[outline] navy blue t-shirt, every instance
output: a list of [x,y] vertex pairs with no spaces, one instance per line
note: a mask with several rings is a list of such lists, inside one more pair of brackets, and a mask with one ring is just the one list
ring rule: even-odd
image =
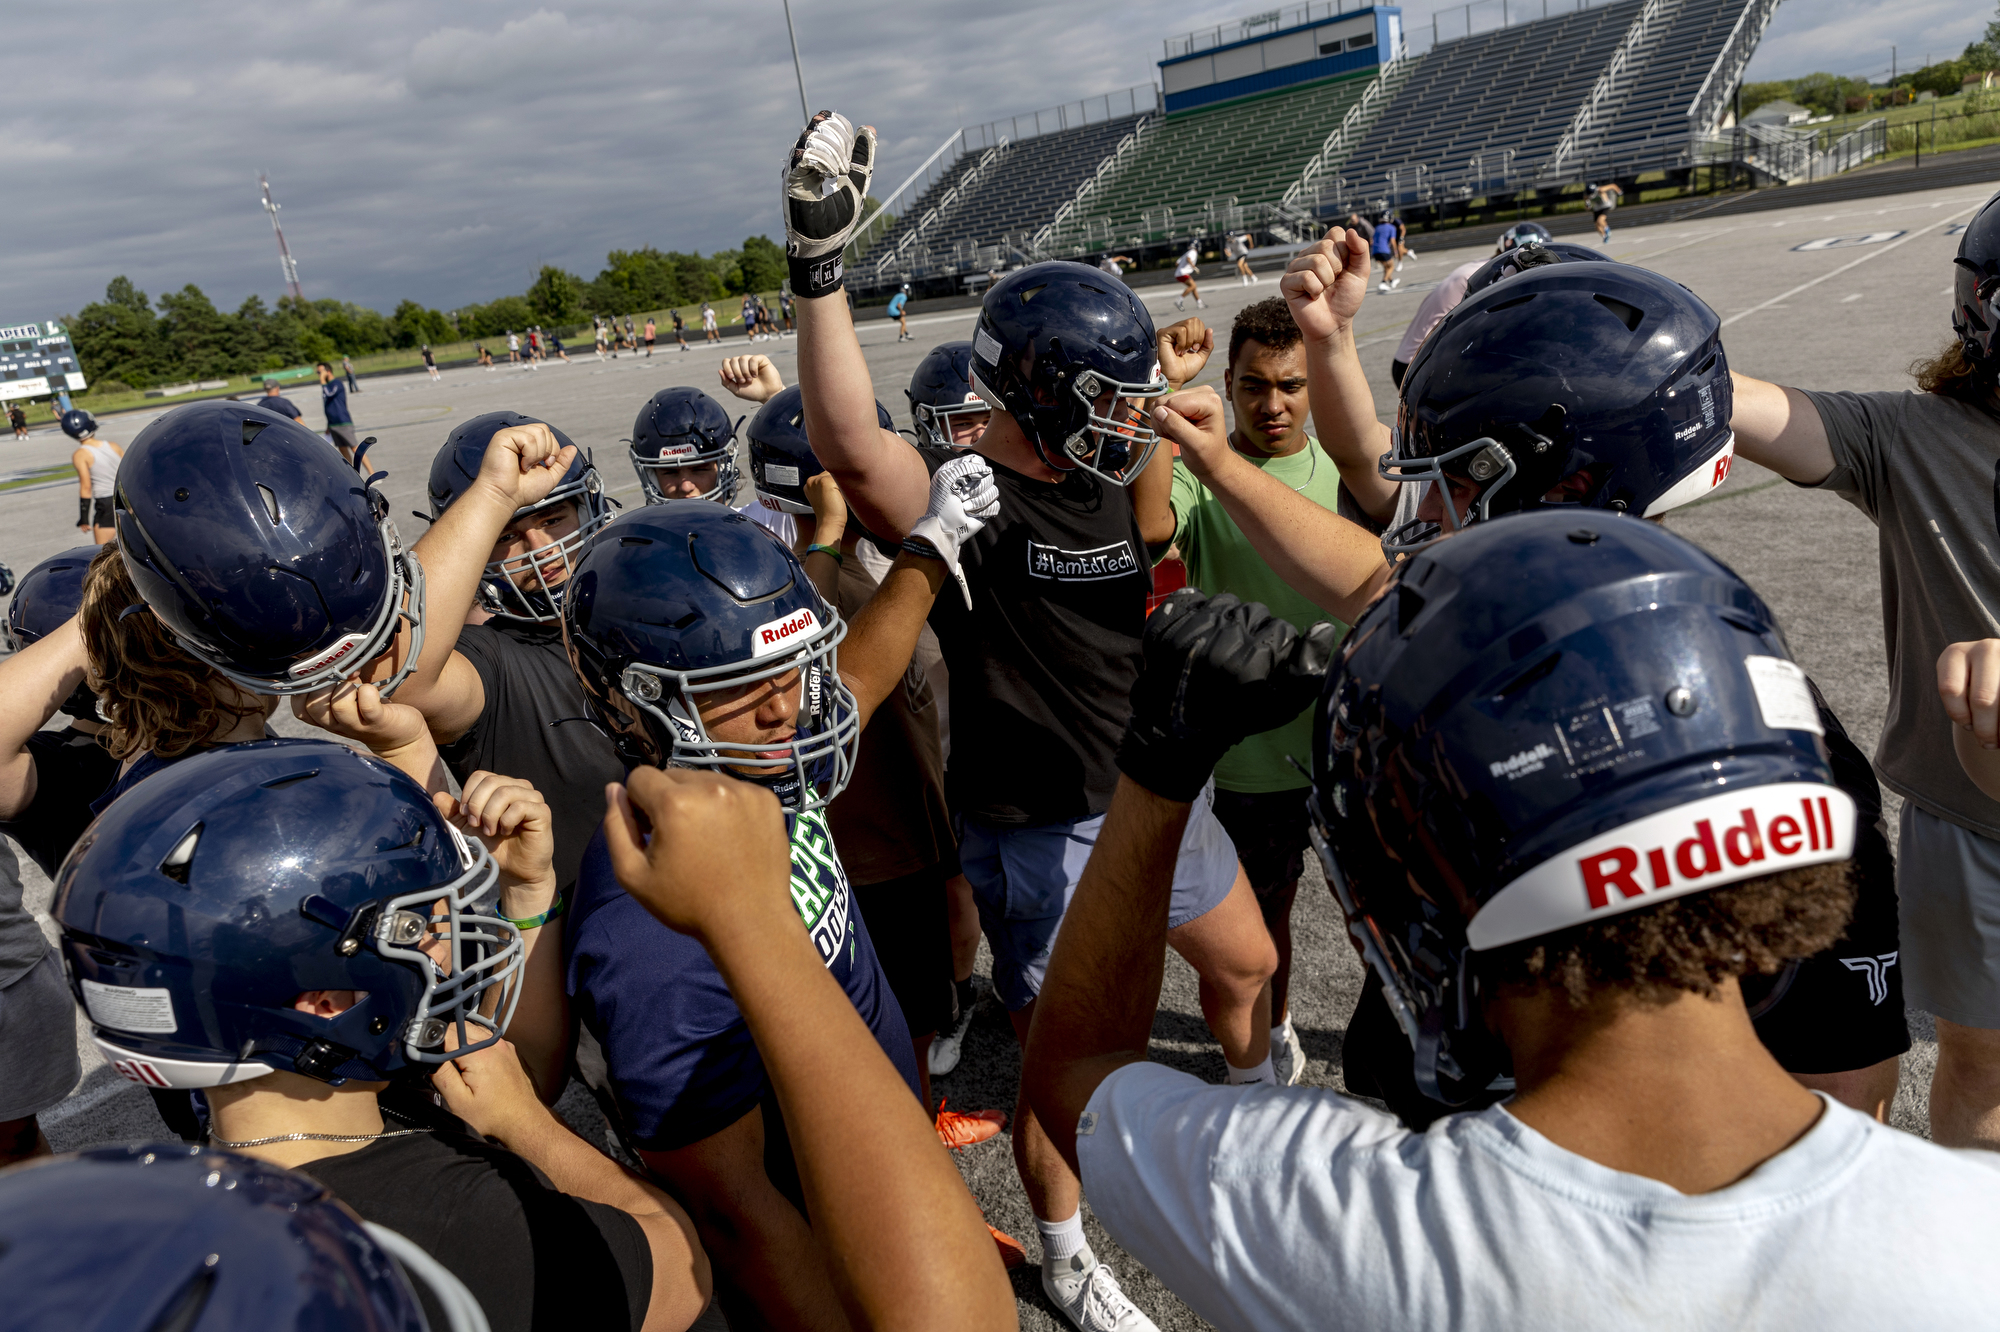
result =
[[302,414],[299,408],[281,395],[268,395],[252,400],[254,405],[288,417],[296,421],[301,419]]
[[[568,993],[605,1054],[612,1086],[636,1146],[649,1151],[673,1151],[714,1135],[754,1109],[769,1089],[767,1075],[747,1025],[723,978],[699,942],[660,923],[617,884],[601,829],[583,853],[566,937]],[[818,810],[792,819],[792,898],[821,956],[910,1088],[920,1095],[911,1037],[865,929],[823,815]]]
[[338,377],[321,385],[324,412],[327,425],[353,424],[347,403],[347,390],[344,383]]

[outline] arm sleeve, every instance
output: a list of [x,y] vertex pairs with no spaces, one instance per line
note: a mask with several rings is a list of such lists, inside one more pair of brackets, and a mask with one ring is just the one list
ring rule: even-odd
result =
[[1886,480],[1887,448],[1898,432],[1895,408],[1910,396],[1903,393],[1832,393],[1802,390],[1821,416],[1835,465],[1831,473],[1812,488],[1829,489],[1848,501],[1878,522]]
[[479,750],[486,718],[496,715],[496,705],[504,696],[507,685],[512,675],[499,644],[497,632],[480,625],[469,625],[462,628],[455,649],[473,666],[480,678],[485,704],[480,715],[457,739],[439,747],[441,756],[462,782],[472,770],[469,765]]

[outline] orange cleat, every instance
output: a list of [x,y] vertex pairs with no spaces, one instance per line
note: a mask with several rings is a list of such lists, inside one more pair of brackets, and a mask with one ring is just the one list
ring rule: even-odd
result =
[[1012,1236],[993,1227],[989,1223],[987,1227],[998,1249],[1004,1268],[1011,1272],[1025,1265],[1028,1261],[1024,1246]]
[[1007,1117],[1004,1111],[990,1109],[967,1114],[948,1110],[948,1098],[940,1104],[934,1124],[941,1141],[949,1148],[960,1149],[986,1141],[996,1135],[1004,1125]]

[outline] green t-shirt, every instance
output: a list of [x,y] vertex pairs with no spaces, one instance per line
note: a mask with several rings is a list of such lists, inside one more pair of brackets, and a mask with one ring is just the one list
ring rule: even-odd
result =
[[[1189,584],[1209,594],[1230,592],[1247,602],[1259,602],[1301,630],[1333,618],[1286,583],[1254,549],[1217,499],[1176,458],[1171,502],[1176,522],[1175,542],[1187,567]],[[1241,793],[1263,793],[1301,789],[1309,783],[1287,760],[1288,755],[1310,771],[1312,707],[1286,725],[1249,737],[1227,753],[1214,771],[1218,788]],[[1278,480],[1330,510],[1337,509],[1340,478],[1335,462],[1310,437],[1306,448],[1291,456],[1255,462]]]

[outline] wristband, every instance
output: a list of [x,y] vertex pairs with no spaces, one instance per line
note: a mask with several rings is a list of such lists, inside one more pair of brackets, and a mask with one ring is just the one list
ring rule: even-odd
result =
[[810,299],[824,296],[842,288],[844,277],[844,267],[841,253],[836,253],[815,258],[787,257],[788,272],[792,289],[797,296]]
[[508,918],[510,924],[523,932],[537,928],[564,915],[567,909],[568,891],[559,891],[547,910],[537,915],[519,919]]
[[92,500],[88,498],[79,498],[79,510],[78,527],[89,526],[91,522],[92,512]]
[[828,554],[834,559],[837,565],[844,565],[843,553],[836,547],[816,543],[808,546],[807,552],[808,556],[815,552]]
[[905,539],[901,544],[900,550],[924,558],[943,561],[945,557],[936,547],[927,542],[915,539]]

